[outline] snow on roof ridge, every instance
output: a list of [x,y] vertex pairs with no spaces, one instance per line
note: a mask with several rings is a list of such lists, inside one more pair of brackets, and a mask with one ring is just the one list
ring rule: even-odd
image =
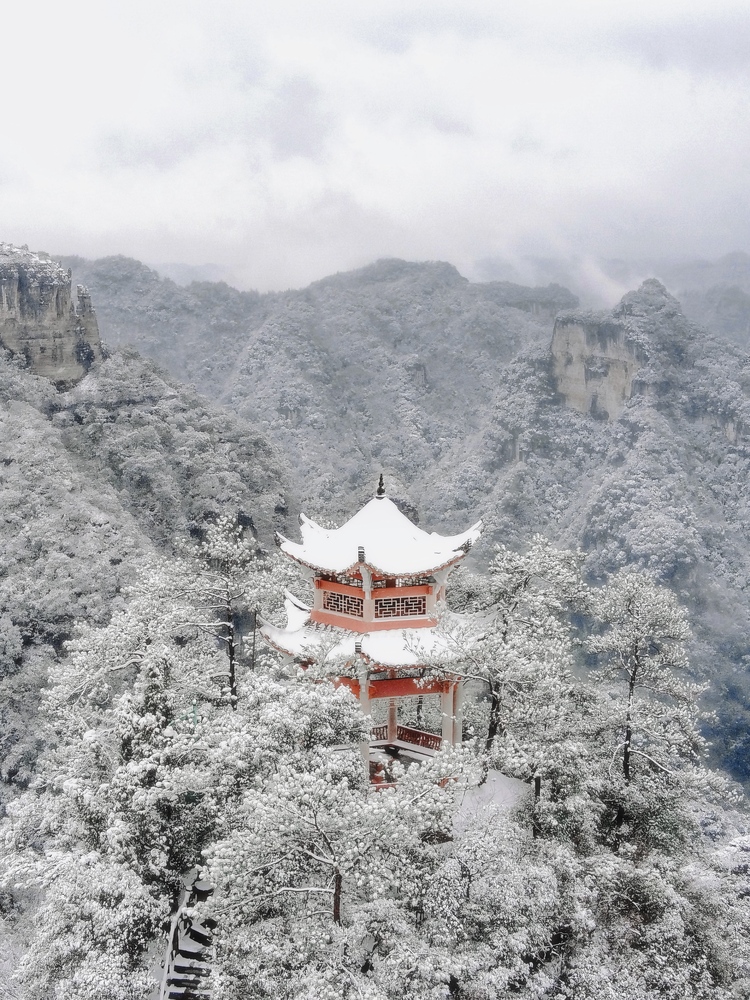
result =
[[376,495],[340,527],[326,530],[304,514],[300,515],[302,543],[296,543],[279,534],[279,544],[284,553],[310,567],[328,572],[342,573],[352,569],[359,563],[364,563],[374,571],[388,575],[412,575],[435,572],[461,559],[479,536],[482,525],[481,519],[461,534],[444,536],[436,532],[428,533],[408,519],[393,501],[385,495]]

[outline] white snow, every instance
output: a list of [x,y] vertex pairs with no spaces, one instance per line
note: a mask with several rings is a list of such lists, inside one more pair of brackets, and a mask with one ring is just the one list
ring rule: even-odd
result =
[[496,770],[490,769],[485,784],[469,786],[465,789],[453,821],[454,830],[459,834],[471,826],[481,825],[507,814],[524,796],[531,793],[530,785],[518,779],[507,776]]
[[297,629],[282,629],[269,624],[263,624],[260,630],[263,637],[274,647],[294,657],[317,657],[323,649],[329,657],[351,659],[357,652],[355,644],[360,642],[362,655],[373,662],[388,667],[411,667],[428,664],[432,657],[439,656],[443,658],[451,654],[445,638],[429,628],[420,629],[418,638],[414,629],[391,629],[369,633],[355,633],[308,623]]
[[301,629],[308,623],[310,614],[310,608],[305,605],[290,592],[286,589],[284,605],[287,619],[287,629],[293,633]]

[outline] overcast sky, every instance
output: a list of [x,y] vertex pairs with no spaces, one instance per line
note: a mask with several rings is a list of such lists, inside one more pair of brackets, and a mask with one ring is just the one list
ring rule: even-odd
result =
[[450,260],[468,277],[482,276],[481,260],[560,256],[716,255],[750,247],[750,4],[726,0],[539,2],[467,0],[277,0],[272,13],[253,0],[99,0],[13,4],[3,15],[3,93],[0,139],[0,239],[50,251],[95,256],[122,253],[150,262],[217,263],[246,287],[285,289],[386,256]]

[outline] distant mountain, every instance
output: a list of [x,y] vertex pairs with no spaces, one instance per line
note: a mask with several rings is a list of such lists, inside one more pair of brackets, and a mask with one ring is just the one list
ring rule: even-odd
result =
[[679,299],[688,318],[733,341],[746,349],[750,348],[750,254],[734,251],[717,259],[685,258],[658,258],[624,259],[614,258],[586,259],[528,258],[515,262],[492,258],[476,262],[476,272],[488,279],[503,277],[538,282],[556,281],[572,289],[584,303],[598,307],[615,299],[618,290],[636,287],[647,277],[656,277]]
[[84,275],[91,278],[90,290],[100,321],[103,340],[111,347],[131,344],[143,355],[156,359],[176,377],[195,384],[197,388],[213,398],[244,343],[248,324],[260,323],[273,296],[263,298],[256,292],[240,292],[222,283],[195,283],[186,288],[137,261],[124,257],[111,257],[89,262],[77,257],[61,257],[61,262],[72,269],[74,280],[84,283]]
[[526,345],[546,342],[555,313],[576,306],[577,299],[560,286],[532,289],[506,282],[471,284],[449,264],[385,260],[358,271],[332,276],[301,290],[263,295],[239,292],[221,284],[200,283],[181,288],[134,261],[116,257],[93,262],[67,258],[76,279],[89,283],[106,341],[113,345],[129,342],[214,399],[220,400],[268,434],[284,451],[295,478],[295,492],[303,504],[327,516],[340,516],[351,509],[352,499],[385,468],[402,489],[420,483],[412,502],[431,508],[431,472],[457,441],[465,441],[480,429],[494,394],[497,372]]
[[637,262],[609,261],[603,263],[603,271],[626,285],[632,285],[636,276],[639,280],[646,274],[656,275],[680,301],[687,316],[694,321],[708,327],[712,332],[723,335],[746,349],[750,348],[750,255],[743,252],[733,252],[715,260],[699,259],[665,259]]
[[195,282],[226,282],[231,284],[236,280],[231,270],[216,264],[188,265],[177,262],[155,263],[154,268],[162,276],[170,279],[179,285],[185,286]]

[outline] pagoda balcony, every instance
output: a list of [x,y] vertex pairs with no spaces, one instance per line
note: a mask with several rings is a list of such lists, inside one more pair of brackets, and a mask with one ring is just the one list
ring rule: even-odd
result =
[[[373,590],[377,590],[377,599],[400,597],[427,596],[432,593],[434,585],[428,584],[418,584],[406,586],[387,586],[374,583]],[[316,577],[314,581],[315,589],[349,596],[354,599],[362,600],[363,590],[361,581],[353,580],[347,584],[336,581]]]
[[310,613],[310,621],[314,623],[333,626],[352,632],[363,634],[381,630],[394,629],[410,629],[433,628],[437,625],[437,618],[426,617],[414,618],[389,618],[374,620],[369,620],[362,617],[353,617],[348,614],[326,610],[313,609]]
[[435,601],[433,585],[425,584],[401,587],[381,587],[368,592],[355,583],[347,584],[316,577],[314,606],[311,613],[311,621],[321,624],[332,625],[362,633],[382,629],[435,627],[436,621],[434,615]]

